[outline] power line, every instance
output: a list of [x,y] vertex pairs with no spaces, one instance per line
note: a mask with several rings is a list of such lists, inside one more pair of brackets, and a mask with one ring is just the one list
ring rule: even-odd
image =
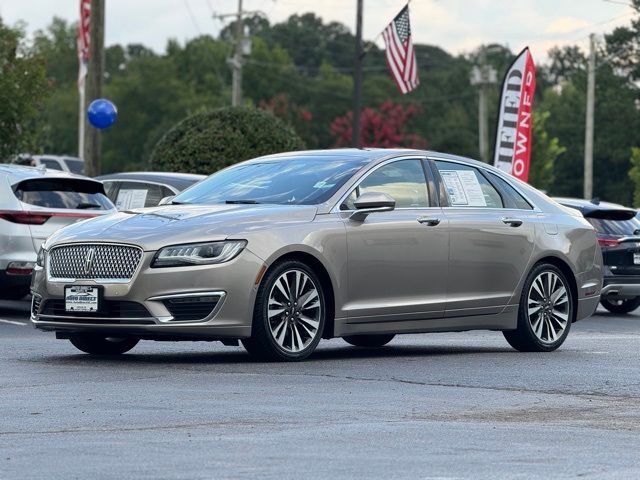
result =
[[188,0],[183,0],[184,5],[186,8],[188,12],[188,14],[195,28],[199,35],[202,33],[202,32],[199,26],[191,8],[189,4]]

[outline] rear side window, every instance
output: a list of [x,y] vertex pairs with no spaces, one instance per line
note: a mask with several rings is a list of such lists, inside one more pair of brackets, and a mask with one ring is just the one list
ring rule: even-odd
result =
[[84,172],[84,162],[81,160],[66,158],[65,157],[65,162],[70,171],[75,174],[83,174]]
[[46,168],[54,170],[62,171],[63,169],[61,165],[57,160],[53,159],[43,158],[44,159],[40,159],[40,164],[44,165]]
[[494,174],[488,173],[492,181],[496,183],[507,198],[504,198],[508,208],[522,209],[527,210],[532,210],[533,208],[521,194],[505,180]]
[[451,207],[472,207],[503,208],[504,204],[502,198],[498,192],[482,174],[478,169],[465,165],[456,163],[441,161],[435,161],[441,178]]
[[113,208],[111,202],[104,194],[103,185],[97,182],[78,179],[59,179],[47,178],[22,181],[14,187],[15,196],[22,202],[36,206],[49,208],[72,209],[104,210]]
[[173,195],[173,192],[164,186],[141,182],[130,182],[124,181],[119,183],[119,188],[117,196],[114,203],[119,210],[124,210],[137,208],[157,206],[161,199],[167,196]]
[[596,230],[599,233],[607,235],[626,236],[640,235],[640,221],[637,216],[629,220],[613,220],[587,217],[586,220],[590,222]]

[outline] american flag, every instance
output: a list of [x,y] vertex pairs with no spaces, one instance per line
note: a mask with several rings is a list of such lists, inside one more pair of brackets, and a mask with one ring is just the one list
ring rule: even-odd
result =
[[388,65],[392,75],[400,91],[405,94],[416,88],[419,84],[415,54],[411,37],[411,31],[408,4],[401,11],[385,29],[382,33],[386,49],[385,53]]
[[87,72],[87,66],[89,58],[90,28],[90,24],[91,0],[80,0],[80,18],[78,26],[78,35],[77,44],[79,64],[78,81],[78,87],[83,89],[84,82]]

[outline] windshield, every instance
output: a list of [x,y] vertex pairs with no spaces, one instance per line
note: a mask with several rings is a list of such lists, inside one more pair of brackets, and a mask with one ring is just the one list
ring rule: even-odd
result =
[[328,200],[353,174],[369,161],[365,159],[339,159],[324,157],[311,157],[301,156],[239,164],[216,173],[175,197],[172,203],[214,204],[221,203],[261,203],[307,205],[321,203]]
[[629,220],[614,220],[594,218],[586,218],[591,223],[598,233],[609,235],[626,236],[640,235],[640,221],[637,216]]
[[81,179],[50,178],[32,179],[20,182],[14,189],[15,196],[22,202],[41,207],[68,209],[88,209],[105,210],[112,209],[113,205],[103,193],[103,185],[99,182]]

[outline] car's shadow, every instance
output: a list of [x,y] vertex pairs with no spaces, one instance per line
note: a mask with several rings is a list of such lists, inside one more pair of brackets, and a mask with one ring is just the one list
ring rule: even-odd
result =
[[[91,364],[110,364],[114,365],[151,364],[255,364],[268,363],[253,358],[243,350],[234,347],[228,351],[220,350],[212,352],[201,351],[169,352],[164,352],[160,349],[156,352],[135,353],[135,349],[127,354],[117,356],[76,354],[70,355],[53,356],[49,355],[45,357],[48,363],[53,359],[66,363]],[[387,346],[378,348],[363,348],[337,345],[317,349],[304,363],[317,361],[328,362],[335,360],[346,360],[357,361],[361,360],[402,358],[409,359],[449,356],[503,354],[516,352],[508,346],[504,348],[469,346],[430,345],[426,346],[410,345]]]

